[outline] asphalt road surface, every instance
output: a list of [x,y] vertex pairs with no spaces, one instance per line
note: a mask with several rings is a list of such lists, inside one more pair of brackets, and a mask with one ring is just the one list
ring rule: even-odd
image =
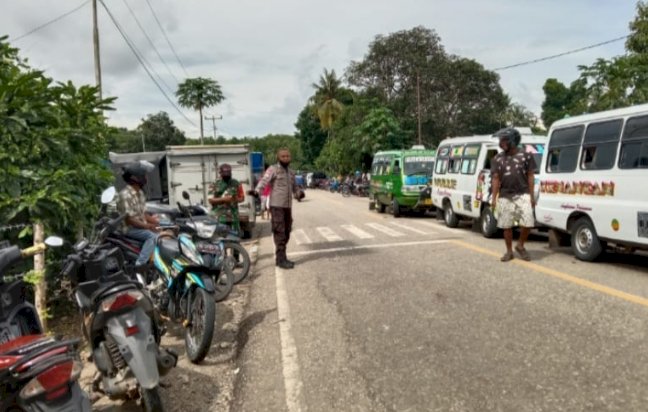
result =
[[568,249],[548,250],[546,237],[536,234],[528,246],[533,261],[499,262],[505,246],[502,239],[484,239],[467,224],[452,230],[433,217],[395,217],[369,210],[367,198],[345,197],[323,191],[309,190],[304,201],[293,205],[295,224],[287,252],[297,266],[292,270],[275,269],[269,224],[262,221],[259,257],[252,279],[251,299],[240,330],[238,381],[232,411],[648,411],[648,259],[643,255],[607,255],[602,262],[586,263],[576,260]]

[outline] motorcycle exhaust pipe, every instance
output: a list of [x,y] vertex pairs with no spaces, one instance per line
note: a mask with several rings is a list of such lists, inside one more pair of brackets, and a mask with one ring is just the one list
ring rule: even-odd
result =
[[160,375],[164,376],[171,369],[177,365],[178,356],[173,350],[160,348],[156,356],[157,360],[157,364]]

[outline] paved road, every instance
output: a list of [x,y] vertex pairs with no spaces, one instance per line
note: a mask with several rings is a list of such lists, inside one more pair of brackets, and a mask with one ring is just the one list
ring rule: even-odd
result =
[[252,284],[250,304],[242,325],[239,346],[240,371],[233,411],[374,411],[648,411],[648,328],[648,259],[644,256],[614,255],[595,265],[574,260],[569,249],[550,251],[543,236],[535,236],[529,247],[533,262],[498,262],[504,248],[502,239],[486,240],[466,227],[452,230],[433,218],[396,218],[367,210],[367,199],[347,198],[321,191],[308,191],[306,201],[294,205],[295,225],[288,256],[298,263],[294,270],[276,270],[273,264],[273,248],[267,224],[262,225],[259,258]]

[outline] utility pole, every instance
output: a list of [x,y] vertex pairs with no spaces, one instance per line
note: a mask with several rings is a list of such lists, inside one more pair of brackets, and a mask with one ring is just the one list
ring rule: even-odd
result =
[[219,117],[213,116],[205,116],[205,120],[211,120],[213,125],[213,135],[215,141],[217,137],[216,134],[216,130],[217,130],[215,121],[217,120],[221,120],[222,119],[222,115],[217,116]]
[[101,71],[100,58],[99,35],[98,29],[97,6],[97,0],[92,0],[93,12],[93,35],[94,55],[95,75],[96,85],[98,89],[99,98],[102,99],[102,86]]
[[420,75],[418,69],[417,72],[417,112],[418,134],[418,145],[422,145],[422,140],[421,119],[421,115],[420,94]]

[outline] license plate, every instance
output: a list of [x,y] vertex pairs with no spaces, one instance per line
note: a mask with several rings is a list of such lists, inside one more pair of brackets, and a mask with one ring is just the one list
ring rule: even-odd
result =
[[426,205],[432,205],[432,200],[428,198],[429,199],[424,199],[423,204]]
[[202,253],[216,254],[220,254],[220,248],[216,245],[208,243],[201,243],[196,245],[198,251]]

